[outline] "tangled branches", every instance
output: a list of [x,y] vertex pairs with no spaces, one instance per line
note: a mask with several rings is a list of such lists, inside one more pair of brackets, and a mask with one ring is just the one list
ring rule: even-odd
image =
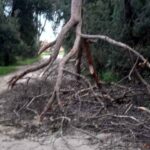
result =
[[[28,69],[18,75],[14,76],[9,82],[10,87],[14,87],[17,82],[26,75],[31,72],[33,72],[46,67],[51,68],[57,57],[59,53],[60,48],[67,33],[68,33],[74,26],[76,30],[75,35],[76,35],[74,43],[72,48],[66,56],[59,62],[57,79],[51,96],[49,100],[43,109],[38,116],[40,122],[41,121],[43,120],[44,116],[49,109],[52,109],[52,104],[56,101],[58,102],[59,106],[62,110],[63,112],[63,106],[60,95],[60,91],[63,79],[63,77],[65,65],[72,57],[75,57],[77,62],[79,62],[80,57],[76,57],[77,53],[78,55],[81,50],[81,46],[84,49],[81,45],[85,46],[86,47],[85,51],[87,55],[87,61],[88,59],[90,73],[93,75],[98,86],[100,85],[100,82],[97,75],[95,70],[94,69],[89,49],[87,49],[87,39],[91,40],[92,39],[100,39],[105,41],[116,46],[118,46],[126,50],[130,51],[143,62],[146,66],[150,68],[150,64],[147,59],[146,59],[139,53],[135,50],[129,46],[123,43],[114,40],[106,36],[100,35],[90,35],[82,34],[81,27],[82,29],[82,16],[81,12],[82,8],[82,0],[72,0],[71,5],[71,16],[69,20],[64,26],[58,36],[56,40],[49,44],[45,47],[40,50],[39,53],[41,53],[50,47],[52,52],[52,54],[48,60],[38,66],[35,66]],[[81,63],[77,63],[78,69],[80,64]],[[109,97],[110,98],[108,95],[107,98]],[[82,42],[84,41],[85,43]],[[150,86],[146,86],[149,87],[150,87]]]
[[[92,85],[88,79],[82,75],[77,74],[73,72],[63,69],[64,74],[61,88],[59,91],[61,103],[62,108],[60,108],[58,102],[54,101],[51,105],[51,109],[48,109],[45,113],[43,120],[43,125],[35,126],[35,119],[43,109],[44,106],[48,104],[49,100],[53,94],[53,90],[57,79],[57,70],[50,71],[49,77],[45,80],[30,79],[29,84],[19,84],[15,86],[12,90],[1,95],[0,99],[6,99],[4,106],[5,112],[4,118],[9,122],[14,122],[14,124],[18,124],[23,127],[29,132],[34,130],[36,132],[43,133],[51,131],[55,132],[57,131],[61,133],[67,131],[67,129],[75,130],[81,132],[83,132],[89,135],[90,140],[93,144],[97,143],[100,148],[106,142],[107,144],[107,138],[102,142],[99,136],[100,133],[115,135],[115,139],[119,133],[116,143],[119,144],[118,140],[124,141],[127,143],[145,144],[149,144],[150,132],[150,126],[149,109],[140,104],[143,104],[143,100],[148,103],[149,97],[145,91],[145,88],[140,86],[140,88],[136,85],[128,87],[117,84],[107,85],[103,84],[102,88],[100,90],[96,85]],[[111,145],[106,144],[107,149],[108,147],[112,148],[113,143],[115,147],[115,142],[113,140]],[[80,77],[80,80],[75,80],[77,79],[72,76],[76,76]],[[113,139],[111,136],[111,140]]]

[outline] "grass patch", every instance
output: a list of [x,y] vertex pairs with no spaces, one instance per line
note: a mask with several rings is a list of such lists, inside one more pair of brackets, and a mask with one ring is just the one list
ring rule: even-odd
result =
[[[41,58],[43,56],[48,56],[52,55],[52,51],[49,52],[47,51],[46,51],[41,54]],[[64,51],[60,51],[58,55],[63,56],[64,56],[65,52],[64,54]]]
[[6,66],[0,66],[0,76],[3,76],[13,72],[17,70],[16,66],[10,66],[4,67]]
[[0,76],[3,76],[11,73],[17,70],[17,67],[20,66],[28,65],[32,64],[36,62],[41,58],[39,57],[35,57],[33,58],[29,58],[25,59],[17,58],[17,62],[14,64],[10,66],[0,66]]
[[34,63],[38,61],[39,59],[39,57],[35,57],[31,58],[24,59],[20,58],[17,58],[17,63],[14,65],[18,66],[29,65]]

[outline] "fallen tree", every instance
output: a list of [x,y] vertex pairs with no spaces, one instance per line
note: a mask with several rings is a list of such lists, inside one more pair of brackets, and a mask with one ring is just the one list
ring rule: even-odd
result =
[[[82,56],[81,54],[83,50],[86,53],[87,59],[89,66],[89,70],[90,72],[93,76],[97,84],[97,86],[101,87],[101,81],[99,81],[96,71],[94,68],[91,54],[90,53],[89,47],[89,43],[93,42],[93,39],[99,39],[109,43],[110,44],[117,46],[125,50],[129,51],[134,55],[140,60],[142,61],[142,65],[144,65],[150,68],[150,64],[148,60],[134,49],[127,45],[123,43],[110,38],[110,37],[102,35],[93,35],[83,34],[82,31],[82,6],[84,5],[82,0],[72,0],[71,3],[71,15],[69,20],[63,27],[56,40],[51,43],[50,43],[45,47],[41,49],[40,48],[39,54],[43,52],[48,48],[50,47],[52,52],[52,54],[49,59],[45,62],[40,64],[40,65],[32,67],[15,76],[9,81],[9,86],[14,87],[17,82],[26,75],[31,72],[33,72],[44,68],[47,67],[46,70],[52,67],[59,53],[60,48],[63,44],[66,35],[71,29],[75,29],[75,40],[71,50],[68,53],[59,63],[58,68],[57,67],[58,72],[57,79],[54,87],[53,92],[49,100],[43,109],[43,110],[38,116],[39,121],[42,121],[45,114],[49,109],[51,109],[52,104],[56,101],[58,102],[59,106],[62,110],[63,112],[63,106],[60,97],[60,91],[65,65],[72,57],[76,57],[76,66],[77,74],[80,73],[81,58]],[[147,87],[149,87],[148,83],[146,83],[142,80],[140,81],[144,82]],[[136,71],[135,67],[137,66],[133,67],[132,72]],[[77,77],[81,77],[80,75]]]

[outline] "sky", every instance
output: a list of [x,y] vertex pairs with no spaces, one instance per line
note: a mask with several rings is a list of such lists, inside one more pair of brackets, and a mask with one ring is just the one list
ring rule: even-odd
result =
[[[55,32],[55,34],[52,27],[53,23],[47,20],[46,23],[44,30],[41,35],[40,39],[41,41],[45,41],[50,42],[56,39],[57,35],[61,30],[63,23],[63,21],[61,21],[60,25],[58,27]],[[45,20],[45,19],[44,15],[41,16],[41,20],[42,28],[44,26]],[[8,11],[5,11],[6,16],[10,14],[6,14],[11,11],[10,8],[11,7],[7,7],[4,9]]]
[[[40,40],[42,41],[46,41],[50,42],[56,39],[57,35],[60,31],[62,27],[63,23],[64,22],[61,22],[56,31],[55,30],[55,34],[52,27],[53,23],[47,20],[43,33],[41,35]],[[42,15],[41,22],[42,26],[43,26],[45,21],[45,17],[43,16]]]

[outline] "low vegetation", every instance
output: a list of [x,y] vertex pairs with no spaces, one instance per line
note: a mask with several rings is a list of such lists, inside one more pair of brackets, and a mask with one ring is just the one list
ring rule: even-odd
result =
[[119,80],[119,75],[118,77],[117,73],[114,72],[109,70],[105,70],[107,71],[103,71],[101,74],[101,76],[102,80],[108,83],[113,82],[115,82]]
[[0,76],[6,75],[17,70],[17,67],[15,66],[0,66]]
[[3,76],[13,72],[17,70],[18,69],[18,65],[19,66],[29,65],[34,63],[38,61],[39,59],[39,57],[32,57],[34,58],[29,58],[25,59],[17,58],[17,62],[15,64],[8,66],[0,66],[0,76]]
[[29,65],[34,63],[38,61],[39,59],[39,57],[35,57],[31,58],[27,58],[25,59],[19,58],[17,58],[17,63],[16,64],[17,66],[24,65]]

